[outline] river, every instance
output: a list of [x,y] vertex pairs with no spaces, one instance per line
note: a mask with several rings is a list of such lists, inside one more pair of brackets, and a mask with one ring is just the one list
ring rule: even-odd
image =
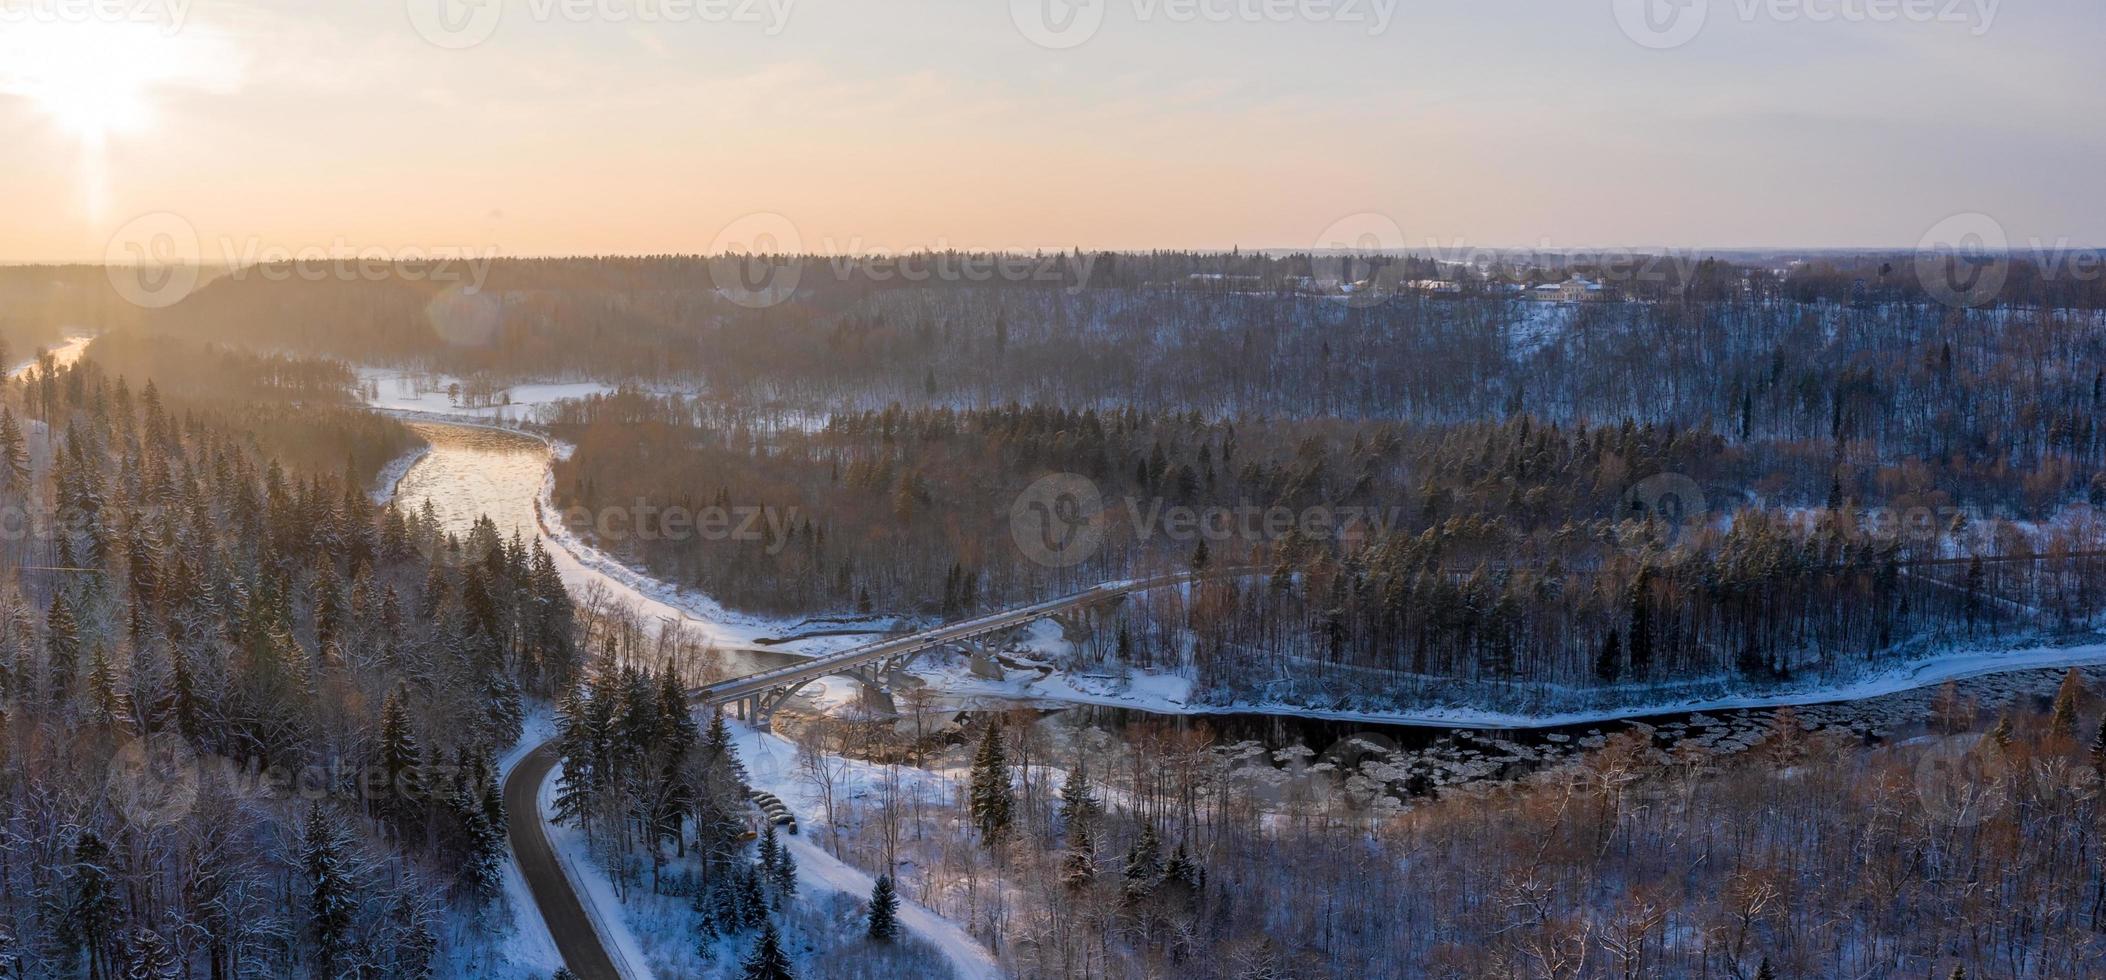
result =
[[[1203,732],[1215,743],[1255,742],[1273,749],[1299,745],[1335,762],[1375,753],[1403,768],[1413,791],[1507,778],[1597,746],[1620,732],[1637,732],[1664,748],[1687,741],[1724,755],[1744,751],[1761,740],[1773,723],[1774,708],[1736,709],[1530,729],[1482,729],[1321,719],[1278,714],[1236,713],[1193,716],[1089,705],[1059,706],[1034,701],[1049,732],[1068,742],[1085,729],[1118,741],[1136,724]],[[534,436],[470,424],[418,419],[407,423],[430,443],[430,450],[405,472],[395,490],[397,502],[414,509],[429,499],[443,527],[464,533],[479,515],[489,514],[502,532],[539,536],[576,597],[596,589],[654,619],[678,622],[713,638],[713,661],[729,677],[795,662],[799,656],[755,641],[784,631],[785,623],[739,616],[620,564],[581,542],[548,532],[536,515],[548,478],[551,446]],[[1854,700],[1800,706],[1793,710],[1802,725],[1869,742],[1923,732],[1936,690],[1923,687]],[[1960,692],[1991,711],[2020,698],[2043,698],[2052,693],[2061,670],[2044,668],[1961,679]],[[971,712],[1019,706],[978,694],[956,706]],[[946,709],[934,727],[950,726],[958,716]],[[2106,668],[2088,667],[2095,684],[2106,676]],[[802,645],[847,643],[855,637],[839,637]]]

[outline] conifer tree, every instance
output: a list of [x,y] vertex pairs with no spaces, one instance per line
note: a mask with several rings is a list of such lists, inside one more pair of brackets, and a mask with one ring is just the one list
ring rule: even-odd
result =
[[25,439],[18,422],[10,409],[0,407],[0,488],[12,493],[22,494],[28,492],[30,476],[30,460]]
[[1144,899],[1152,893],[1160,882],[1163,874],[1159,840],[1152,823],[1143,822],[1139,836],[1128,852],[1123,874],[1122,895],[1130,903]]
[[352,883],[342,855],[342,845],[320,802],[310,805],[301,858],[310,891],[309,923],[316,978],[336,978],[350,949],[352,919],[356,909]]
[[422,751],[410,724],[405,703],[406,687],[399,685],[387,694],[383,702],[379,743],[379,764],[386,781],[375,807],[376,815],[394,825],[390,832],[398,835],[403,832],[403,824],[414,818],[423,793],[419,777]]
[[1080,891],[1086,889],[1095,881],[1096,875],[1094,834],[1089,820],[1074,820],[1069,823],[1068,846],[1062,858],[1061,869],[1061,878],[1063,885],[1071,890]]
[[767,921],[764,926],[760,937],[752,953],[743,964],[743,980],[794,980],[788,959],[781,947],[778,934],[772,921]]
[[984,843],[991,848],[999,845],[1007,836],[1012,822],[1013,798],[1001,723],[998,718],[990,722],[977,752],[970,779],[970,813]]
[[896,940],[898,932],[897,914],[898,902],[891,875],[882,873],[875,881],[869,902],[867,936],[871,941],[890,944]]
[[2075,739],[2079,701],[2084,689],[2083,681],[2077,669],[2073,667],[2066,672],[2053,703],[2050,727],[2051,735],[2058,739]]
[[55,696],[62,698],[71,692],[78,668],[81,640],[79,629],[70,604],[63,594],[54,594],[46,621],[46,645],[51,685]]
[[87,954],[91,975],[108,975],[113,967],[116,930],[123,915],[122,900],[112,876],[112,854],[106,843],[92,829],[83,832],[74,845],[72,869],[72,895],[61,933]]
[[1086,760],[1078,758],[1076,766],[1069,774],[1060,791],[1059,813],[1064,822],[1071,826],[1078,822],[1087,823],[1093,822],[1102,813],[1102,805],[1096,796],[1090,779]]
[[2090,761],[2095,771],[2103,781],[2106,781],[2106,718],[2102,718],[2098,731],[2090,747],[2089,753]]

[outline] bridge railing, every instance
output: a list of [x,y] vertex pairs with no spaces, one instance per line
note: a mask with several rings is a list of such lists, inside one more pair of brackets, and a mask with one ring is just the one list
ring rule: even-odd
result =
[[779,684],[823,675],[865,662],[969,638],[1054,611],[1108,597],[1217,578],[1238,577],[1267,571],[1255,566],[1235,566],[1198,572],[1171,573],[1105,583],[1058,597],[932,628],[917,634],[866,644],[803,662],[733,678],[696,689],[692,694],[706,702],[723,702],[762,691]]

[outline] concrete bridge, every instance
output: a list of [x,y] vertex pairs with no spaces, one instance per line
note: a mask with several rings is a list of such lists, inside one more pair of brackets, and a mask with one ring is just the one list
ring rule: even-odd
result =
[[765,730],[775,712],[808,684],[825,676],[845,676],[881,691],[892,684],[909,664],[927,651],[957,646],[975,654],[989,653],[990,641],[1041,619],[1054,619],[1066,625],[1076,624],[1089,608],[1116,602],[1135,593],[1201,581],[1268,574],[1267,568],[1239,566],[1195,572],[1182,572],[1108,583],[1034,604],[951,623],[922,632],[863,645],[803,662],[739,677],[696,689],[693,699],[704,708],[723,708]]

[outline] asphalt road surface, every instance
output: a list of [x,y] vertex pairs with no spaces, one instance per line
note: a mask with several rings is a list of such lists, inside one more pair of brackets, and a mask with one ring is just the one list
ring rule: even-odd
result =
[[622,980],[550,844],[538,809],[538,791],[560,758],[553,740],[533,749],[512,770],[503,787],[510,842],[528,888],[568,969],[581,980]]

